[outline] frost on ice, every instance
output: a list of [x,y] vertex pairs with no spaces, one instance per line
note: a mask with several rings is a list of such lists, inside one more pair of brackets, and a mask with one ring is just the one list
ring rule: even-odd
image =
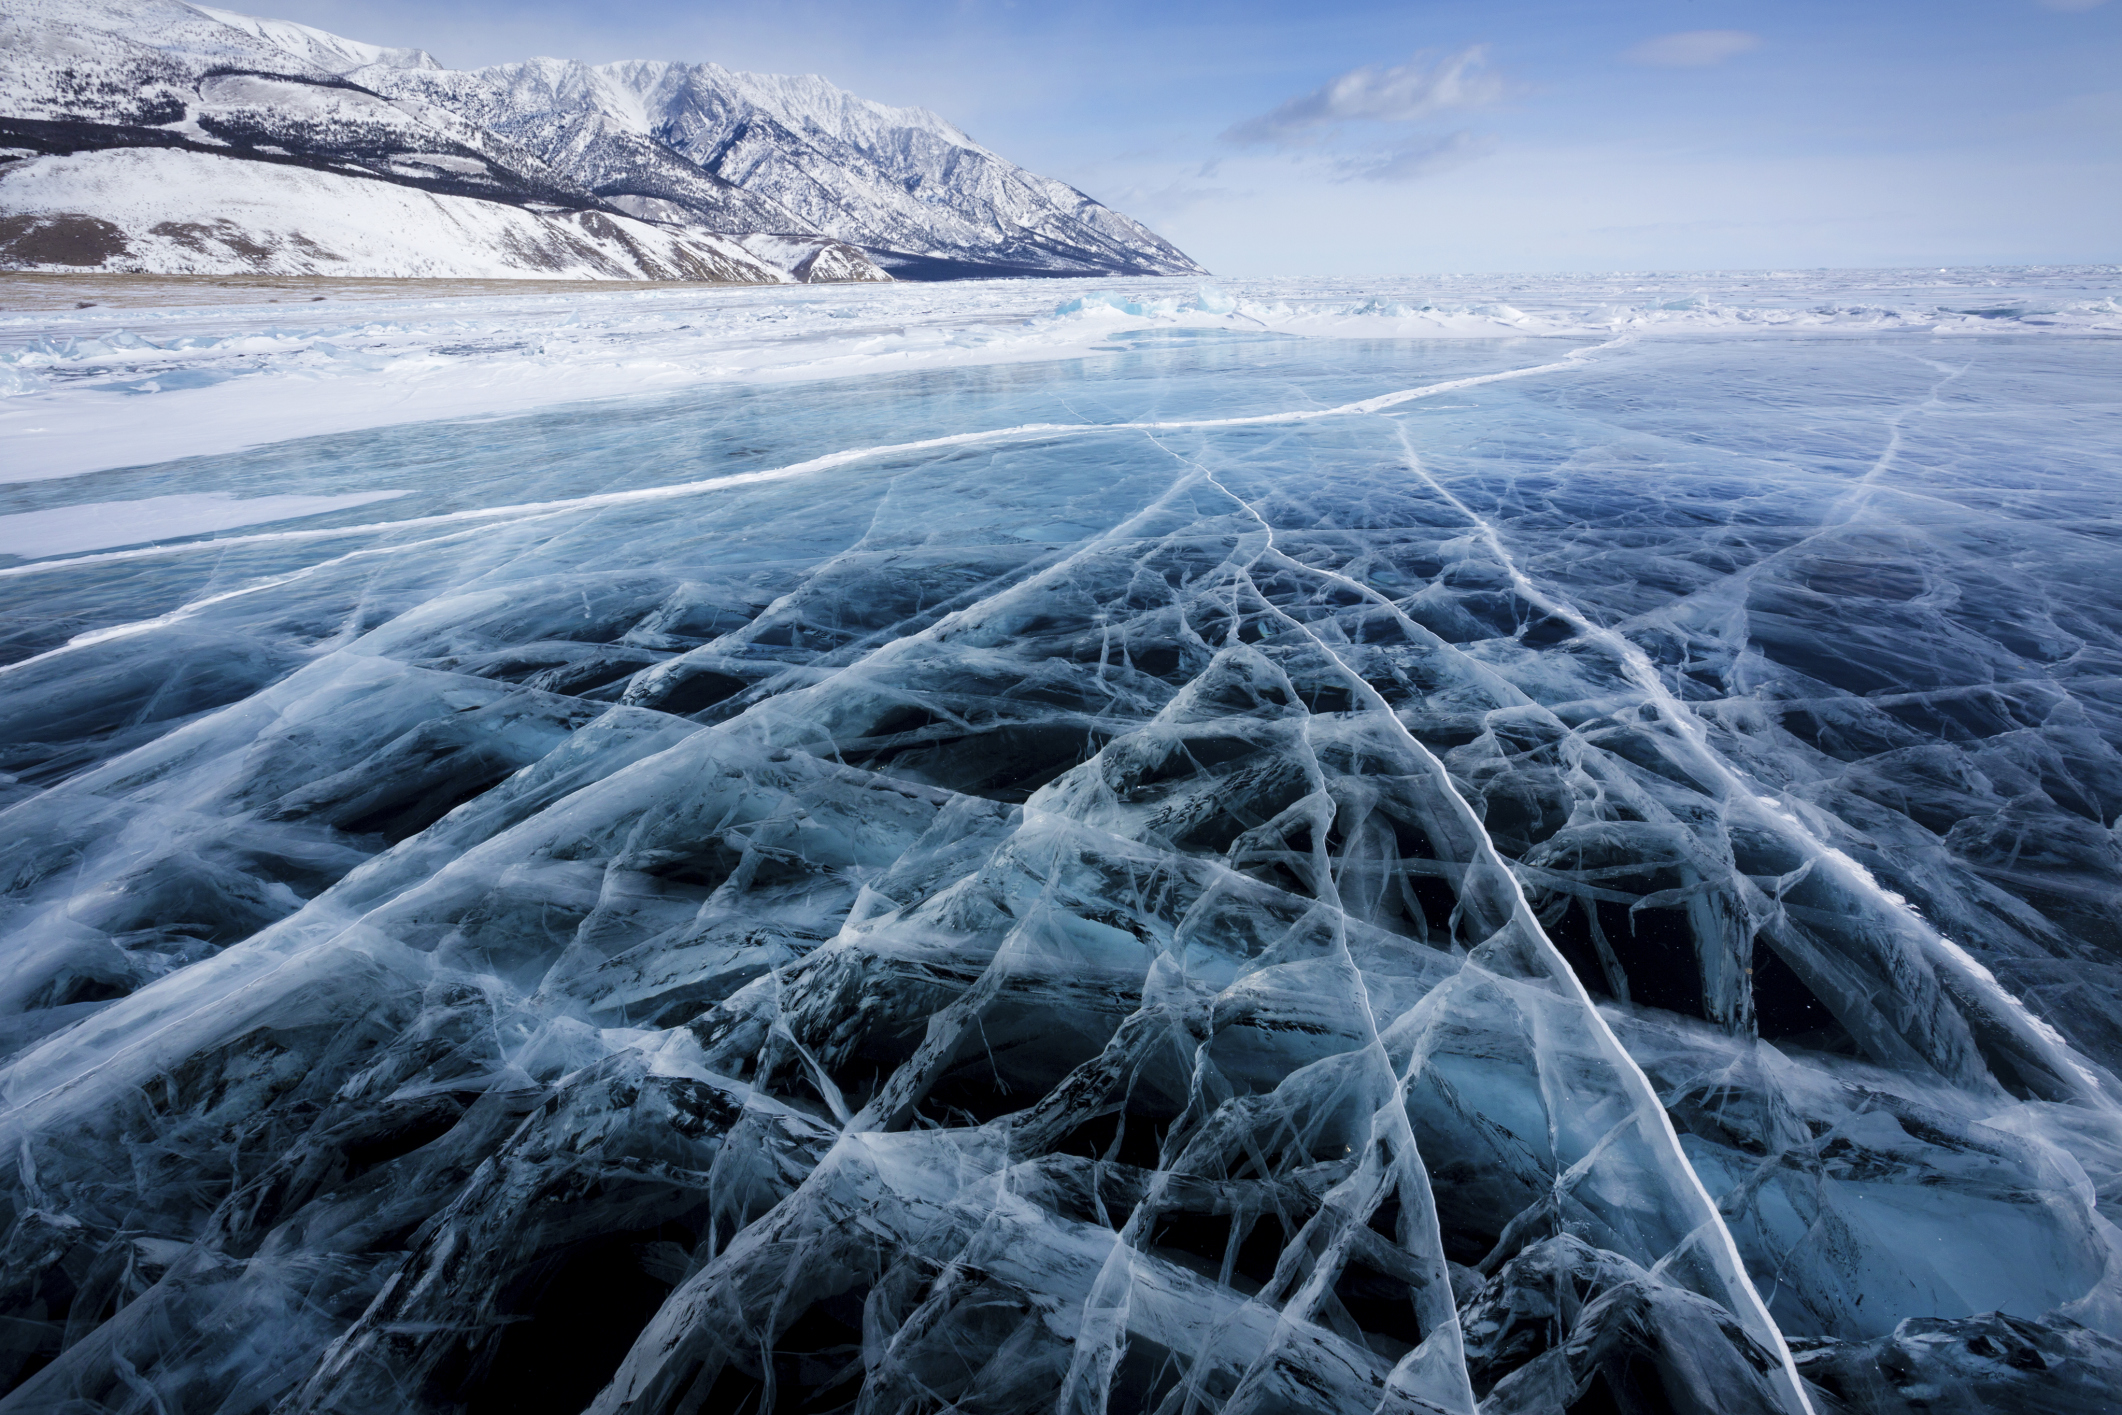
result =
[[1146,315],[1075,360],[746,388],[320,439],[83,479],[78,505],[232,489],[332,497],[423,465],[420,492],[273,530],[7,568],[4,1040],[6,1411],[1510,1412],[2103,1411],[2122,1378],[2122,1124],[2118,1124],[2116,653],[2110,343],[2066,335],[1603,341],[1350,342],[1159,326]]

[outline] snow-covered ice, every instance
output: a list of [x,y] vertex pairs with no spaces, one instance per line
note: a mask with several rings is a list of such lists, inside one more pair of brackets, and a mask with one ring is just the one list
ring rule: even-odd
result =
[[1355,282],[1064,282],[679,290],[11,315],[0,321],[0,536],[14,526],[0,688],[0,1144],[8,1411],[1785,1411],[2103,1411],[2122,1379],[2122,406],[2122,270],[2082,268]]

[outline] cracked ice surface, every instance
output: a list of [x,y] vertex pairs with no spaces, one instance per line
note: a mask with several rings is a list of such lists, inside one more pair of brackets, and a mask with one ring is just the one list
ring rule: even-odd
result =
[[[926,368],[884,363],[312,438],[15,486],[0,515],[166,498],[307,498],[279,524],[6,566],[0,1009],[5,1411],[1194,1412],[2107,1410],[2122,1378],[2122,810],[2115,343],[2084,317],[1978,332],[1944,321],[1574,319],[1444,331],[1301,288],[1179,298],[1036,287],[1046,313]],[[980,325],[1019,286],[937,294],[908,351]],[[265,367],[215,385],[281,401],[308,376]],[[65,387],[17,400],[64,416]]]

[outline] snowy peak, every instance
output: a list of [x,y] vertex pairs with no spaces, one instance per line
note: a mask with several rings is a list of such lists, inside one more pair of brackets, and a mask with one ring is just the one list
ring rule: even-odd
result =
[[551,112],[603,118],[619,124],[622,128],[646,135],[653,126],[636,90],[611,78],[608,66],[598,68],[573,60],[542,57],[489,68],[454,77],[494,87],[506,111],[516,114]]
[[886,146],[899,132],[920,132],[986,156],[994,156],[965,133],[928,109],[917,107],[893,107],[867,100],[841,89],[817,75],[786,76],[726,70],[715,64],[695,66],[725,89],[798,130],[823,133],[841,141],[863,146]]
[[328,73],[342,75],[373,64],[402,69],[441,69],[441,65],[425,50],[379,46],[352,40],[295,22],[260,18],[202,5],[190,5],[192,9],[217,22],[243,32],[294,57],[307,66]]

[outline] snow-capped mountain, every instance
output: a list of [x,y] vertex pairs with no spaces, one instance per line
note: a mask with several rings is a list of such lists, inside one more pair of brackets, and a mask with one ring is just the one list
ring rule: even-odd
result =
[[[887,107],[850,94],[817,76],[750,75],[709,64],[626,62],[593,67],[573,62],[535,60],[461,75],[409,68],[387,77],[393,91],[448,107],[540,157],[578,182],[643,214],[662,213],[667,202],[713,225],[740,217],[723,191],[732,190],[794,225],[863,247],[894,268],[931,274],[962,273],[1199,274],[1191,259],[1147,228],[1067,185],[1027,172],[981,146],[952,124],[924,109]],[[694,195],[706,177],[714,194]]]
[[0,31],[0,266],[160,271],[676,278],[764,281],[1012,274],[1189,274],[1199,267],[1152,232],[1070,187],[1015,168],[930,112],[872,104],[815,77],[754,76],[707,65],[636,62],[593,67],[549,58],[477,71],[446,70],[422,49],[384,49],[297,24],[164,0],[4,0]]

